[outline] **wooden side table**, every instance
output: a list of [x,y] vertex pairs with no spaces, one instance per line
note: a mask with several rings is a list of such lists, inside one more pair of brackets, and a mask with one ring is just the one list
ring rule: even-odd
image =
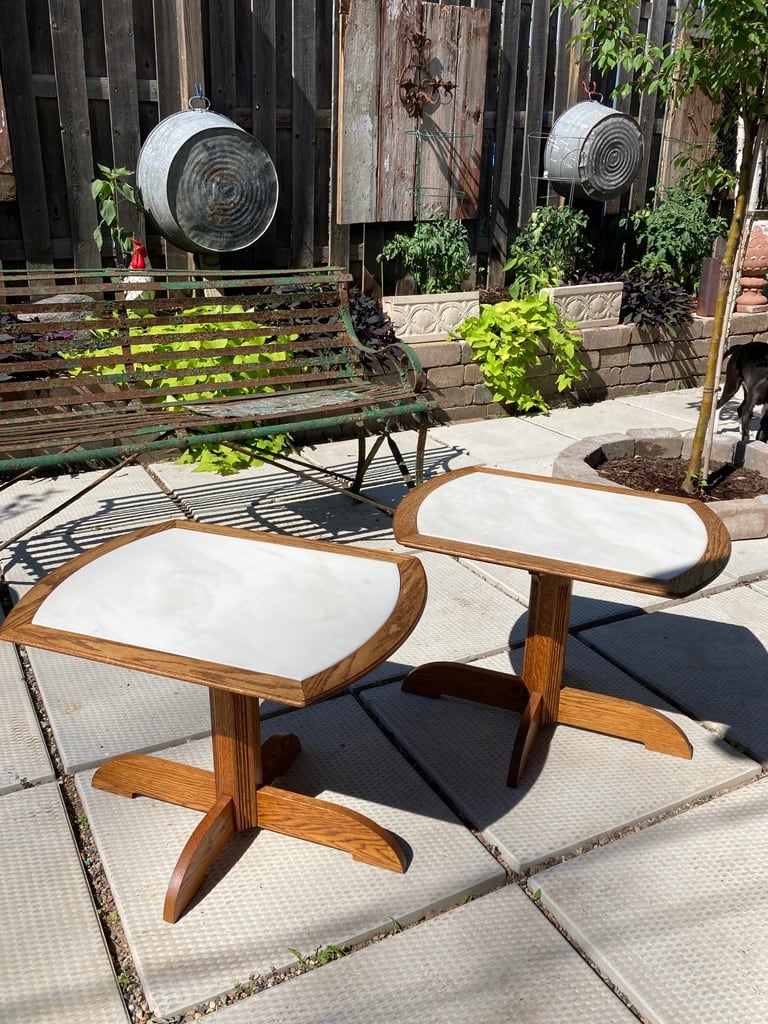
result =
[[426,599],[426,582],[420,560],[411,556],[180,521],[139,529],[73,559],[36,584],[11,612],[0,632],[3,639],[209,686],[214,770],[209,771],[137,753],[115,757],[95,771],[93,786],[125,796],[143,795],[198,810],[205,815],[189,838],[172,875],[165,899],[163,919],[175,923],[198,889],[210,865],[238,830],[263,828],[344,850],[360,861],[403,873],[407,859],[397,839],[365,816],[336,804],[271,786],[301,750],[296,735],[275,735],[260,745],[259,699],[268,699],[299,707],[323,700],[371,670],[402,644],[418,621]]
[[565,724],[641,742],[649,749],[690,759],[692,750],[683,730],[658,711],[636,703],[562,685],[573,580],[577,580],[676,598],[696,591],[718,575],[729,561],[730,538],[720,519],[702,502],[483,468],[467,468],[433,479],[404,498],[394,514],[394,534],[403,545],[527,570],[531,577],[528,623],[521,677],[466,665],[438,662],[413,669],[403,684],[403,690],[432,697],[450,695],[515,710],[522,715],[509,765],[508,785],[518,784],[536,734],[542,724]]

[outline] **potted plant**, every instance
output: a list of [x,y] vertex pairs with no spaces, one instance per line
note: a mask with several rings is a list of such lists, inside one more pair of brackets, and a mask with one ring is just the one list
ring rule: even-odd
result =
[[412,279],[416,294],[387,296],[382,298],[382,308],[392,321],[397,337],[409,341],[444,340],[463,319],[477,313],[479,308],[479,291],[461,291],[462,285],[473,269],[467,230],[460,220],[438,216],[433,219],[418,222],[411,233],[398,233],[382,249],[377,258],[378,262],[399,260],[404,271]]
[[528,223],[513,242],[504,269],[513,275],[509,290],[513,300],[543,291],[554,303],[563,320],[575,323],[582,327],[612,326],[619,322],[622,291],[621,281],[584,282],[579,276],[593,263],[593,249],[587,238],[588,220],[586,213],[565,205],[540,207],[533,211]]

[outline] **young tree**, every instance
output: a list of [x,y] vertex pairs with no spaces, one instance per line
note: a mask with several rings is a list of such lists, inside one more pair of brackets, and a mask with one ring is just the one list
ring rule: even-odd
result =
[[741,124],[743,143],[736,198],[723,258],[700,411],[684,490],[694,494],[701,480],[701,470],[708,425],[713,410],[719,354],[727,328],[729,292],[746,211],[762,125],[768,120],[768,3],[763,0],[683,0],[678,4],[675,38],[662,45],[653,45],[638,29],[639,3],[628,0],[560,0],[560,5],[573,15],[580,27],[572,40],[602,73],[620,68],[627,80],[617,88],[617,95],[625,95],[634,89],[678,103],[698,88],[722,110],[717,128],[723,129],[736,120]]

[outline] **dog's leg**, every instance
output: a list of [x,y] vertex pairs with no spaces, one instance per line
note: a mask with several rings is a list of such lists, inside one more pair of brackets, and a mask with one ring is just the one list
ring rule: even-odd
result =
[[763,442],[768,442],[768,406],[763,406],[762,414],[757,433],[757,440]]
[[742,441],[747,442],[749,439],[749,431],[754,405],[754,396],[752,390],[745,385],[745,397],[738,409],[738,413],[741,426],[741,433]]
[[742,383],[737,359],[733,357],[732,353],[727,353],[726,358],[728,361],[726,367],[725,378],[722,392],[717,402],[717,408],[719,409],[735,395]]

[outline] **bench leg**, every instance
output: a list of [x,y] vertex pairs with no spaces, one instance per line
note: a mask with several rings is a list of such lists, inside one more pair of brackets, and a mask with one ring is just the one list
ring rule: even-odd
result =
[[416,454],[415,469],[415,487],[420,486],[424,480],[424,467],[427,435],[429,423],[426,414],[421,419],[419,426]]
[[387,438],[390,448],[407,486],[411,488],[420,486],[424,479],[424,465],[428,426],[429,426],[427,414],[420,416],[415,456],[414,473],[411,474],[399,449],[391,434],[387,432]]
[[358,445],[358,454],[357,465],[354,479],[349,489],[354,494],[359,494],[362,488],[364,477],[371,463],[380,449],[384,439],[384,435],[377,437],[369,450],[366,454],[366,443],[367,439],[364,428],[360,428],[357,439]]

